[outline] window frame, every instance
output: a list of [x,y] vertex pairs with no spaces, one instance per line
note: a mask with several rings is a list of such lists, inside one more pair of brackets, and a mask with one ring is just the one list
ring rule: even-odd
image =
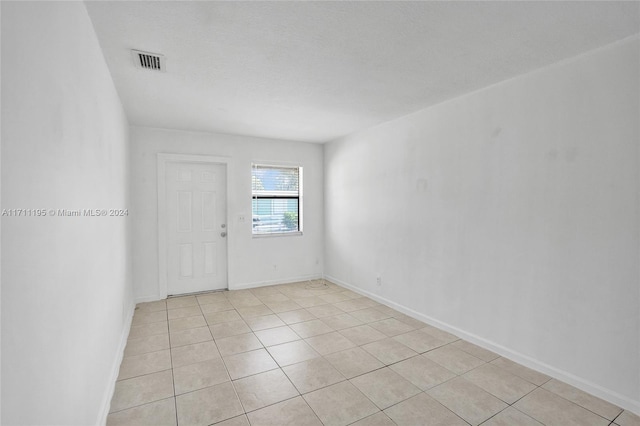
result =
[[[258,161],[254,161],[251,165],[251,212],[252,238],[286,237],[287,236],[303,236],[303,166],[298,164],[274,163]],[[294,231],[258,232],[254,232],[254,201],[260,199],[283,200],[297,199],[298,203],[298,229]],[[268,191],[264,190],[262,194],[258,194],[254,189],[253,180],[254,182],[254,172],[260,167],[264,168],[285,169],[297,169],[298,177],[298,187],[297,196],[292,196],[286,191]]]

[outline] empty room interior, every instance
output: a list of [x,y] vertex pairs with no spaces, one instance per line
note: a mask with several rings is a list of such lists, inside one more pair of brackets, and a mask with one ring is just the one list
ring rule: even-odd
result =
[[331,425],[640,426],[640,1],[467,2],[423,1],[141,2],[125,1],[1,2],[1,424],[6,425]]

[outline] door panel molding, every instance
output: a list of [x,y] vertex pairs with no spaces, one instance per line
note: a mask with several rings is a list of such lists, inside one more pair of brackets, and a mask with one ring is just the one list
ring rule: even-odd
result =
[[[227,222],[230,217],[228,198],[230,191],[230,177],[234,175],[230,171],[231,161],[231,157],[170,153],[157,153],[157,166],[158,228],[158,291],[160,298],[166,298],[168,295],[167,285],[168,279],[168,244],[166,208],[167,208],[166,189],[166,173],[167,163],[173,162],[180,163],[199,163],[226,166],[226,208]],[[229,277],[228,258],[228,238],[224,240],[227,245],[227,288],[228,286]]]

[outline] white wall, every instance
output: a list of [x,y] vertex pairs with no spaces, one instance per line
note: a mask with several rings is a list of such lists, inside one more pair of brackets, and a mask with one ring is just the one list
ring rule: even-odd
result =
[[[104,422],[133,306],[129,258],[128,219],[105,217],[2,217],[2,424],[34,424],[87,425]],[[60,209],[127,208],[129,201],[128,125],[83,2],[2,2],[2,192],[2,208],[7,209]]]
[[[306,279],[321,276],[323,264],[323,145],[217,134],[157,129],[131,126],[132,191],[134,216],[133,233],[133,271],[136,299],[141,300],[151,300],[160,298],[158,287],[157,153],[197,154],[229,157],[228,170],[228,239],[228,278],[229,288],[234,289]],[[251,222],[251,165],[253,161],[280,164],[297,164],[303,166],[304,180],[303,218],[304,236],[253,238]],[[245,214],[246,219],[244,223],[237,221],[240,214]]]
[[[640,44],[636,37],[369,129],[325,146],[325,272],[329,277],[395,303],[422,317],[528,365],[534,366],[635,411],[640,412],[639,352],[639,165],[639,60]],[[381,274],[382,286],[376,286],[376,275]]]

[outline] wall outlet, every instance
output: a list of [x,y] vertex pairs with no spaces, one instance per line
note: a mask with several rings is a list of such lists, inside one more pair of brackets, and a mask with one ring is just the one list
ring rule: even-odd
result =
[[380,286],[382,285],[382,280],[380,276],[377,276],[376,281],[377,285]]
[[244,223],[246,219],[244,214],[239,214],[238,217],[238,222],[240,223]]

